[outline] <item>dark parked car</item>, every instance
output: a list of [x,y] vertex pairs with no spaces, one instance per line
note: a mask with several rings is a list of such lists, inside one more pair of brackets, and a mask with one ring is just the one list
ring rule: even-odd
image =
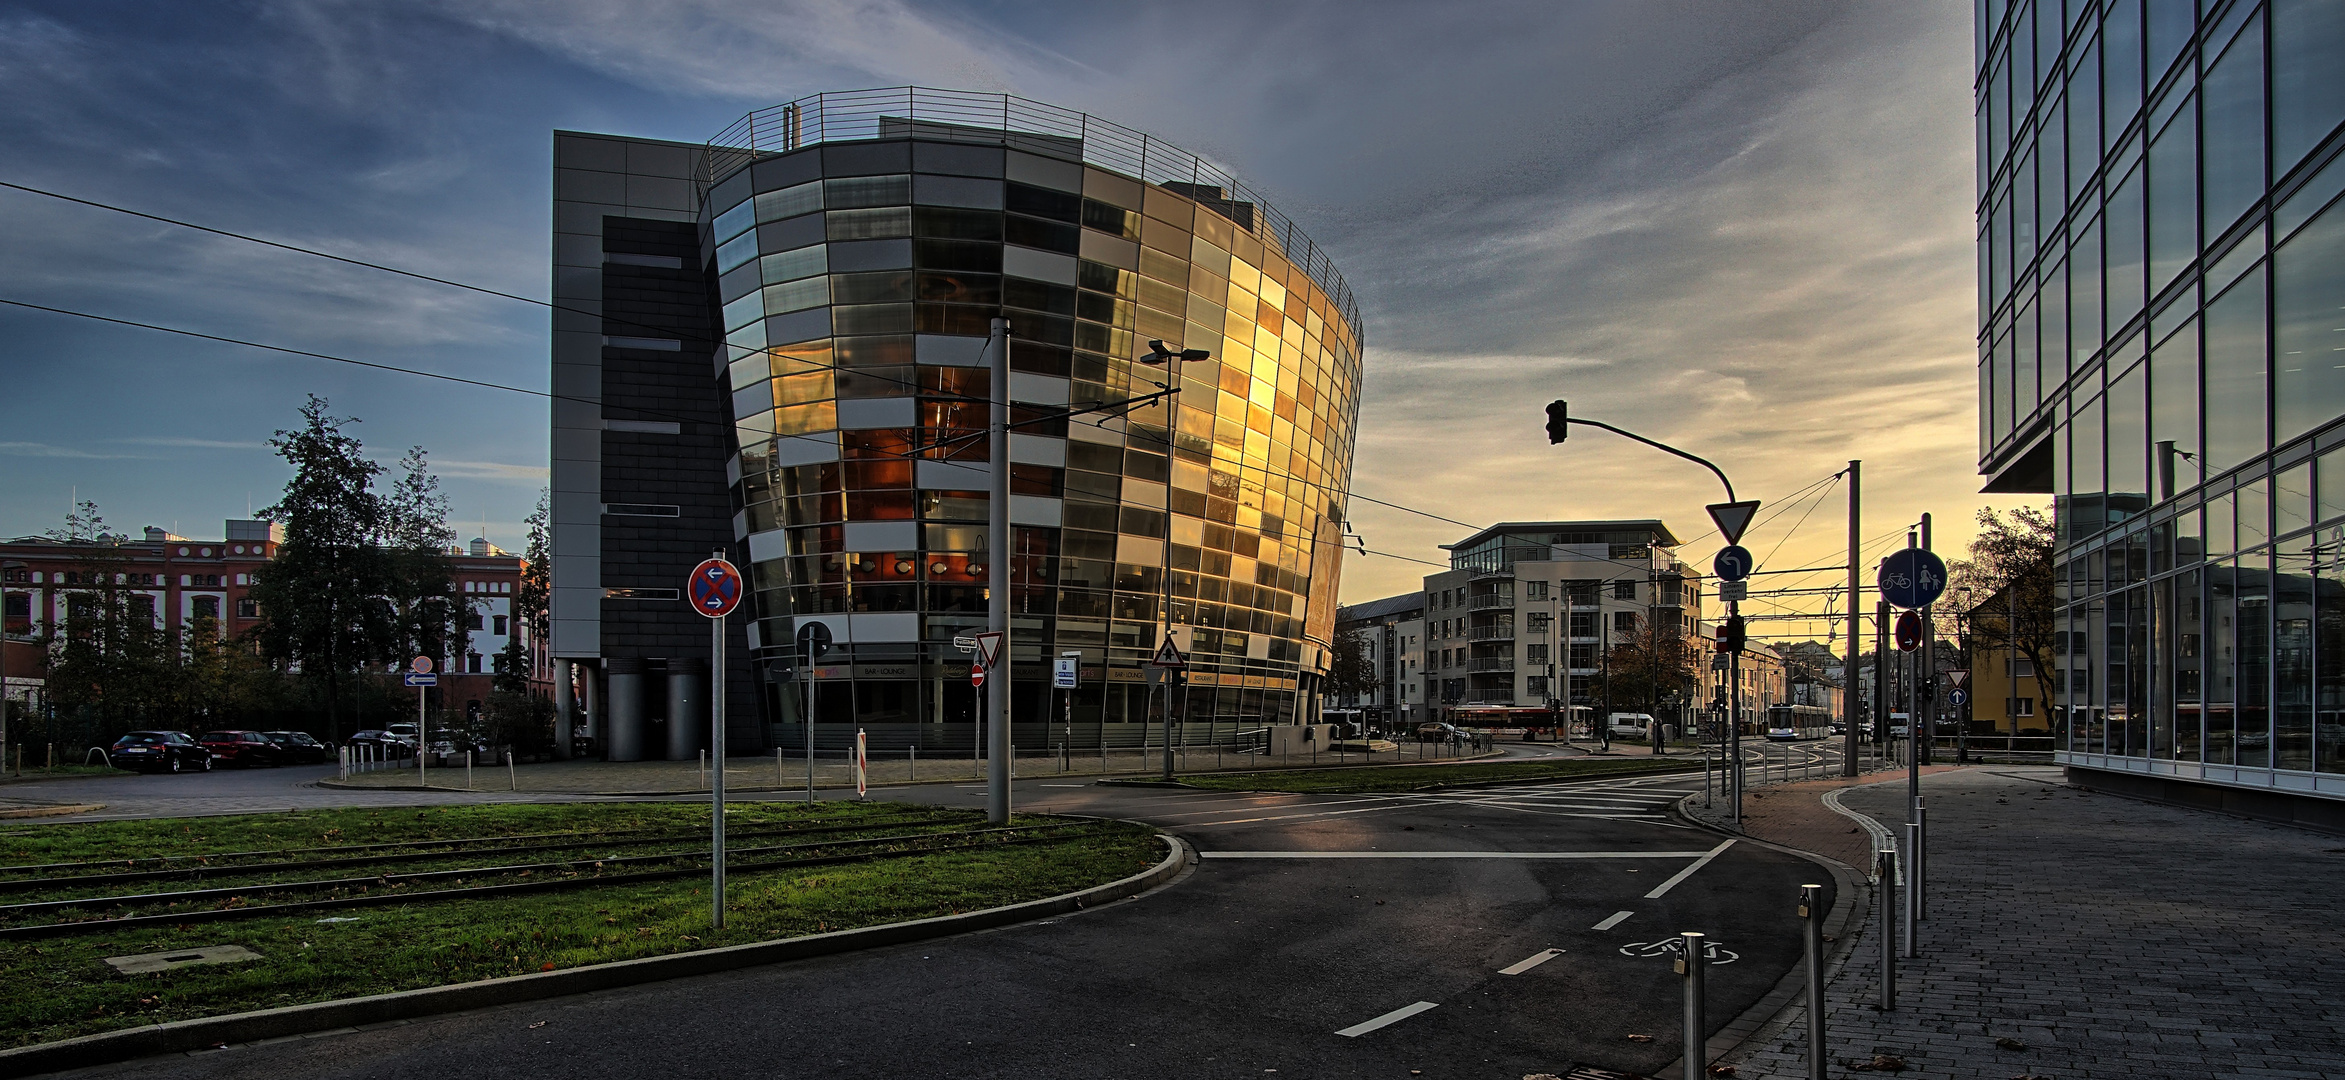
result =
[[177,731],[133,731],[122,736],[108,751],[108,760],[114,767],[145,772],[209,771],[212,766],[212,754],[185,733]]
[[326,763],[334,760],[334,750],[306,732],[290,731],[272,731],[262,733],[278,749],[281,761],[295,763]]
[[277,746],[261,732],[240,730],[212,731],[202,735],[198,741],[221,764],[244,768],[281,765],[283,758]]
[[353,748],[366,748],[371,756],[382,758],[396,758],[408,756],[415,752],[414,744],[411,740],[385,730],[372,729],[356,732],[347,742]]

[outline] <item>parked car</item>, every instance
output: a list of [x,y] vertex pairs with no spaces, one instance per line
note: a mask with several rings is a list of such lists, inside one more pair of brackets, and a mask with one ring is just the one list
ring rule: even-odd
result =
[[357,731],[346,744],[354,748],[366,748],[371,755],[393,758],[411,755],[414,751],[414,742],[391,732],[377,729]]
[[243,768],[280,765],[283,759],[276,745],[260,732],[240,730],[206,732],[197,740],[220,764]]
[[261,733],[278,749],[281,761],[297,763],[326,763],[334,760],[334,750],[308,733],[295,731],[272,731]]
[[1645,740],[1650,738],[1649,726],[1653,720],[1651,714],[1620,712],[1610,713],[1609,720],[1610,738],[1618,740]]
[[212,754],[183,731],[133,731],[120,737],[107,752],[107,759],[113,767],[144,772],[160,772],[209,771],[212,767]]

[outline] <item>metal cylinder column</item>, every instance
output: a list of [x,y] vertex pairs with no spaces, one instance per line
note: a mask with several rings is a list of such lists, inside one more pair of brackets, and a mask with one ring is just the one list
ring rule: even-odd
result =
[[711,732],[710,723],[707,663],[697,658],[671,658],[668,663],[668,702],[665,758],[671,761],[693,761],[706,746]]
[[606,761],[627,762],[642,760],[644,753],[645,728],[644,699],[644,661],[633,658],[609,658],[604,661],[608,678],[604,741]]

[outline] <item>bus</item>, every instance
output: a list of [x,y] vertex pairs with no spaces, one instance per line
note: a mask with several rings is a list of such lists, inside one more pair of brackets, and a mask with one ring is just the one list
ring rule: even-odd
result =
[[1822,706],[1810,705],[1777,704],[1769,707],[1765,738],[1776,741],[1793,741],[1828,738],[1834,721],[1829,709]]

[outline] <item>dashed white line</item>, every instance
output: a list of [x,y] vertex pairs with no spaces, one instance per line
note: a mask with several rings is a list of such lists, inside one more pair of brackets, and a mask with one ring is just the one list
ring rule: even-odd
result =
[[1355,1038],[1437,1007],[1436,1003],[1423,1001],[1418,1002],[1335,1032],[1339,1036]]
[[1676,885],[1686,879],[1729,848],[1737,840],[1730,838],[1709,851],[1681,871],[1664,882],[1646,895],[1646,899],[1656,899],[1662,897]]
[[1542,951],[1499,971],[1501,975],[1520,975],[1562,954],[1564,950],[1552,948]]
[[1617,912],[1596,924],[1591,928],[1596,931],[1604,931],[1613,928],[1633,916],[1633,911],[1623,910]]

